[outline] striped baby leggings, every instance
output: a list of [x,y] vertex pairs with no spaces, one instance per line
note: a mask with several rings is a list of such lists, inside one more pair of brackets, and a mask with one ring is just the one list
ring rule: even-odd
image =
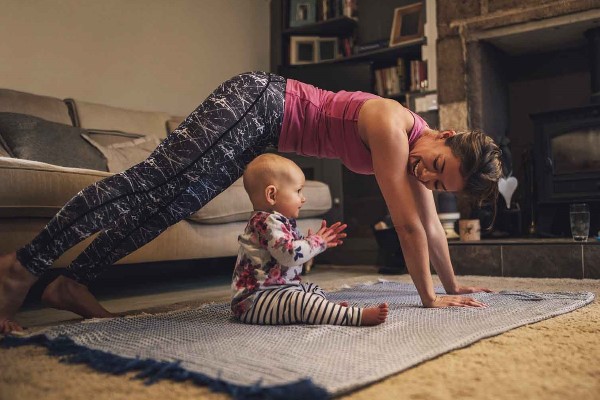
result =
[[68,266],[66,275],[85,285],[98,276],[105,268],[154,239],[167,228],[198,210],[239,178],[250,161],[271,146],[276,146],[283,122],[285,87],[285,78],[269,73],[253,72],[239,75],[223,83],[173,132],[164,140],[146,160],[126,170],[88,186],[72,198],[31,242],[17,251],[17,259],[35,276],[42,276],[57,258],[75,244],[95,233],[100,232],[89,246]]
[[354,326],[361,326],[362,309],[358,307],[345,307],[327,300],[324,292],[317,285],[312,284],[286,285],[272,289],[262,290],[256,293],[253,306],[238,318],[242,322],[251,324],[268,325],[301,324],[324,324]]

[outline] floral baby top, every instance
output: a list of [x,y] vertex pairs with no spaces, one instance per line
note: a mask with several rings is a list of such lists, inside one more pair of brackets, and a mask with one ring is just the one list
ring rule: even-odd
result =
[[304,238],[298,230],[294,219],[289,219],[277,212],[272,213],[257,211],[252,214],[243,234],[238,239],[240,246],[232,280],[232,310],[235,316],[239,316],[250,309],[254,303],[254,295],[257,291],[272,288],[279,285],[298,285],[301,281],[302,264],[327,249],[326,243],[320,236],[313,234]]

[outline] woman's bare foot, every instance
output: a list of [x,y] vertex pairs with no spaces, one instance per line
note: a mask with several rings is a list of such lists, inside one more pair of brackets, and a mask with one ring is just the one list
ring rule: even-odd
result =
[[64,276],[60,276],[47,286],[42,294],[42,301],[54,308],[73,312],[85,318],[107,318],[115,316],[101,306],[95,297],[91,294],[86,286]]
[[377,325],[382,323],[386,320],[388,313],[388,307],[387,303],[383,303],[375,307],[364,308],[363,310],[361,322],[361,326],[370,326]]
[[0,256],[0,333],[7,333],[13,331],[20,331],[23,329],[15,322],[12,319],[22,304],[31,286],[36,282],[38,278],[25,269],[17,259],[15,252]]

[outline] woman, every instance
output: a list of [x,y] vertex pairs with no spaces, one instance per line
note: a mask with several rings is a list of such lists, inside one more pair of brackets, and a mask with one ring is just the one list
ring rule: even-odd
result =
[[[300,154],[340,158],[347,167],[356,172],[375,175],[391,214],[409,271],[425,307],[482,306],[480,301],[457,295],[489,289],[459,286],[455,279],[444,232],[437,216],[431,190],[462,191],[479,201],[494,195],[501,172],[498,149],[491,139],[480,133],[457,134],[453,131],[434,131],[419,117],[392,100],[361,92],[329,92],[269,73],[256,72],[238,75],[220,86],[144,161],[123,172],[107,178],[84,189],[68,202],[33,241],[17,251],[0,257],[0,331],[20,330],[11,319],[21,305],[28,290],[64,251],[95,232],[101,233],[69,266],[66,273],[49,284],[41,298],[55,308],[70,310],[85,317],[104,317],[112,315],[101,306],[87,289],[87,285],[108,266],[155,238],[168,227],[196,211],[239,178],[250,161],[271,146],[277,146],[280,151],[294,151]],[[449,296],[435,296],[429,267],[431,260]]]

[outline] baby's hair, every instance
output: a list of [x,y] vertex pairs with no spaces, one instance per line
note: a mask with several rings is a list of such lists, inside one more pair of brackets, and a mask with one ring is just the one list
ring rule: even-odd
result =
[[276,185],[289,177],[290,166],[299,168],[294,162],[284,157],[269,153],[265,153],[257,157],[247,165],[243,175],[243,181],[244,187],[250,198],[253,203],[264,193],[264,189],[271,184]]

